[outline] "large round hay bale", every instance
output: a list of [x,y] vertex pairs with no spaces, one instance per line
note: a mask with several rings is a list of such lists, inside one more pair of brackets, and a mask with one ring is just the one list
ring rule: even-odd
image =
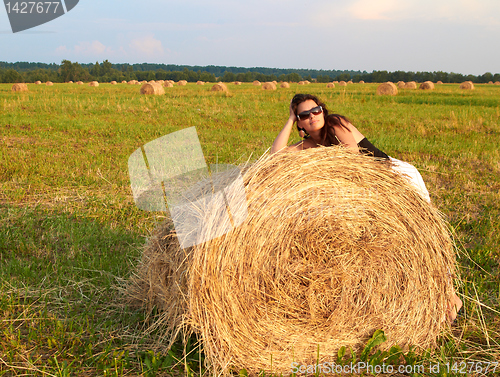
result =
[[258,80],[254,80],[256,81],[253,81],[253,85],[256,86],[260,86],[261,84]]
[[[162,312],[161,324],[167,332],[165,346],[169,347],[180,332],[189,328],[199,334],[208,365],[216,374],[244,368],[252,375],[263,371],[289,375],[291,362],[295,359],[305,366],[335,360],[340,346],[359,351],[376,329],[383,329],[388,339],[382,346],[386,349],[397,342],[402,348],[412,345],[424,350],[436,345],[436,338],[449,326],[442,320],[453,289],[450,276],[456,272],[454,250],[446,227],[437,209],[419,195],[404,177],[394,172],[389,165],[367,156],[351,153],[340,147],[306,149],[299,153],[285,152],[263,157],[243,173],[247,214],[242,223],[221,236],[182,250],[172,226],[168,222],[161,226],[145,247],[142,259],[128,293],[149,309],[155,307]],[[199,236],[230,223],[214,218],[199,229]],[[212,192],[212,184],[200,182],[198,186]],[[192,204],[194,212],[199,213],[198,202]],[[216,213],[207,208],[206,215]]]
[[398,90],[395,84],[391,82],[388,82],[381,84],[377,87],[376,94],[379,95],[397,95],[398,91]]
[[410,81],[405,84],[405,89],[417,89],[417,83],[414,81]]
[[332,82],[330,82],[326,84],[326,87],[329,88],[335,88],[335,84]]
[[421,83],[419,87],[419,89],[424,90],[434,90],[435,87],[433,82],[429,81],[424,81],[426,82]]
[[53,86],[53,82],[49,81],[47,81],[46,84],[46,86]]
[[275,83],[273,82],[266,82],[262,85],[262,89],[265,90],[276,90],[277,88]]
[[146,95],[161,95],[165,94],[165,91],[162,85],[155,82],[151,82],[153,83],[147,83],[142,85],[140,89],[140,93]]
[[15,83],[17,84],[13,84],[12,88],[11,86],[11,91],[14,92],[27,92],[28,90],[27,84],[25,83]]
[[474,85],[472,81],[467,81],[460,84],[460,89],[465,90],[475,90]]
[[281,82],[280,85],[281,88],[290,88],[290,84],[287,82]]
[[34,82],[34,84],[39,85],[42,83],[40,82],[42,81],[38,80]]
[[98,87],[99,85],[100,84],[96,81],[91,81],[90,83],[89,81],[89,86],[94,87]]
[[183,86],[187,85],[187,81],[185,80],[179,80],[178,83],[179,86]]
[[398,81],[396,85],[397,85],[398,88],[405,88],[405,82],[403,81]]
[[347,86],[347,83],[344,81],[339,81],[338,84],[340,86]]
[[227,86],[224,83],[220,82],[215,84],[214,84],[211,89],[211,91],[218,91],[227,92],[228,90]]

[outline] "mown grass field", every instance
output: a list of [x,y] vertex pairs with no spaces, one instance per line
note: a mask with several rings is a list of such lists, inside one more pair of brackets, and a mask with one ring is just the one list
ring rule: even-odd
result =
[[[375,96],[376,84],[353,84],[345,88],[327,89],[324,83],[269,91],[247,84],[239,86],[228,84],[229,93],[211,92],[209,83],[203,86],[189,85],[167,88],[164,96],[141,96],[138,85],[102,84],[98,87],[57,84],[51,86],[28,84],[29,93],[12,93],[10,84],[0,84],[0,375],[111,376],[166,375],[182,352],[175,347],[168,355],[155,354],[148,346],[156,334],[144,335],[144,330],[155,314],[125,306],[121,291],[140,257],[140,248],[164,214],[144,212],[135,207],[130,189],[127,162],[129,155],[140,146],[163,135],[191,126],[196,127],[207,163],[237,164],[258,158],[268,149],[287,118],[290,98],[298,92],[317,94],[328,106],[330,111],[346,115],[378,147],[393,157],[410,162],[420,170],[435,205],[444,213],[456,238],[463,281],[458,288],[464,303],[462,314],[453,328],[454,336],[441,339],[441,348],[426,357],[445,362],[465,360],[500,361],[500,151],[500,85],[476,85],[475,91],[460,91],[457,84],[437,85],[434,91],[402,90],[394,97]],[[175,373],[199,374],[200,354],[194,353],[176,368]]]

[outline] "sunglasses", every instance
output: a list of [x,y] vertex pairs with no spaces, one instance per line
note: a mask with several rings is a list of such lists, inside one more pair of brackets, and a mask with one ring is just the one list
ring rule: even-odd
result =
[[301,112],[302,113],[297,114],[297,118],[300,122],[300,120],[308,119],[310,115],[310,114],[317,115],[321,114],[323,111],[322,107],[320,105],[309,110]]

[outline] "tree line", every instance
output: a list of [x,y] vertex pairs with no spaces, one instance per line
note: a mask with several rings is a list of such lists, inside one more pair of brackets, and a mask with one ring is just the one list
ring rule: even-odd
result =
[[345,81],[386,82],[411,81],[422,82],[427,81],[449,83],[459,83],[465,81],[471,81],[475,83],[487,83],[491,81],[500,81],[500,74],[487,73],[477,76],[443,72],[436,72],[374,71],[370,73],[363,71],[320,70],[298,69],[285,69],[258,67],[251,68],[216,66],[195,66],[156,64],[147,63],[137,64],[114,64],[108,61],[85,64],[64,60],[59,64],[53,64],[22,62],[11,63],[5,62],[0,62],[0,83],[34,82],[38,80],[44,82],[91,81],[95,80],[101,82],[139,80],[137,81],[166,80],[194,82],[198,81],[213,82],[219,81],[228,82],[239,81],[243,82],[262,81],[282,81],[295,82],[306,80],[324,83],[334,81]]

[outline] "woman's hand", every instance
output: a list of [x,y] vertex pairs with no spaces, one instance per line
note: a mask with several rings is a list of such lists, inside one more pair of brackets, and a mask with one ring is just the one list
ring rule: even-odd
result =
[[293,110],[292,104],[293,98],[291,102],[290,101],[289,112],[289,120],[291,120],[294,124],[297,120],[297,118]]
[[458,312],[461,308],[463,303],[462,303],[461,299],[457,296],[455,292],[453,292],[453,293],[448,304],[446,315],[449,322],[450,323],[451,323],[456,319]]

